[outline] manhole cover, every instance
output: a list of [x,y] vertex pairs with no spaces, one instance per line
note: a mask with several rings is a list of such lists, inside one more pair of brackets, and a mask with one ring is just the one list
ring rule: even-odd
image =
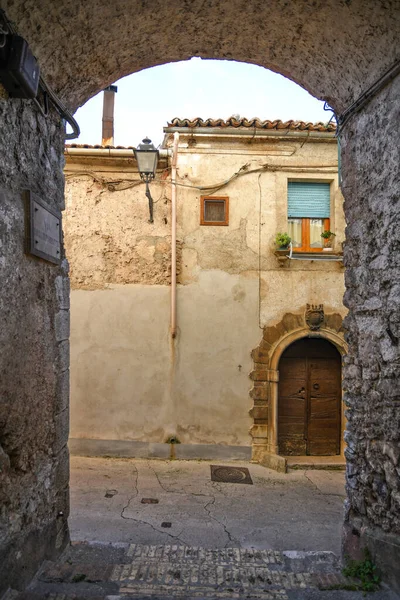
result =
[[250,474],[248,469],[243,467],[232,467],[211,465],[211,480],[215,482],[232,483],[253,484]]

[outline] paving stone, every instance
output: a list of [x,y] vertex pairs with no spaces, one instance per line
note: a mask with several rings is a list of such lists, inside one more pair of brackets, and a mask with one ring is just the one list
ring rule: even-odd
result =
[[[107,545],[91,544],[72,545],[59,563],[46,565],[30,592],[18,595],[16,600],[144,600],[171,600],[178,597],[187,600],[251,599],[256,600],[281,600],[336,599],[331,593],[337,594],[337,600],[343,598],[343,593],[349,593],[349,600],[358,600],[363,597],[361,592],[343,592],[354,581],[344,577],[328,553],[283,553],[271,550],[229,548],[215,549],[174,545],[161,545],[117,544],[116,553]],[[105,563],[102,553],[106,556],[121,559],[118,563]],[[384,592],[378,592],[378,596],[372,595],[371,599],[392,599]]]

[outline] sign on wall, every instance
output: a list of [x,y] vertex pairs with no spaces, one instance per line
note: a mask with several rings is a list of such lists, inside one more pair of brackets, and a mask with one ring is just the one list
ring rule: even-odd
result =
[[26,245],[27,253],[37,256],[52,263],[59,264],[61,261],[61,242],[62,238],[61,225],[61,213],[51,208],[41,199],[30,191],[27,191],[27,228]]

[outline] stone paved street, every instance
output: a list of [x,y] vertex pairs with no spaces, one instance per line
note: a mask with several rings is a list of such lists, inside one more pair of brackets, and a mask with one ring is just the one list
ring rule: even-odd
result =
[[[170,600],[174,598],[193,600],[243,599],[264,600],[319,599],[358,600],[363,597],[361,592],[343,591],[343,586],[355,584],[342,576],[335,556],[329,552],[305,553],[231,548],[217,549],[172,545],[74,543],[67,550],[63,557],[57,564],[47,563],[28,591],[22,594],[9,594],[7,600],[112,600],[135,599]],[[370,595],[371,600],[394,600],[395,596],[386,589]]]
[[[57,563],[47,562],[29,589],[23,595],[11,590],[5,600],[171,600],[176,598],[190,600],[362,600],[362,592],[342,589],[354,585],[343,577],[338,559],[344,494],[342,472],[310,470],[279,474],[258,465],[239,463],[230,464],[249,468],[252,485],[212,482],[210,474],[210,463],[205,461],[157,461],[72,457],[71,528],[73,541]],[[373,600],[396,600],[393,593],[383,589],[369,596]]]

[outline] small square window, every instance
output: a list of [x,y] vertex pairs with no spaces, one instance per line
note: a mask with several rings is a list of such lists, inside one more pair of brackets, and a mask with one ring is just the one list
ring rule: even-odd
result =
[[229,198],[227,197],[201,196],[200,201],[201,214],[200,215],[200,224],[203,225],[226,226],[229,224]]

